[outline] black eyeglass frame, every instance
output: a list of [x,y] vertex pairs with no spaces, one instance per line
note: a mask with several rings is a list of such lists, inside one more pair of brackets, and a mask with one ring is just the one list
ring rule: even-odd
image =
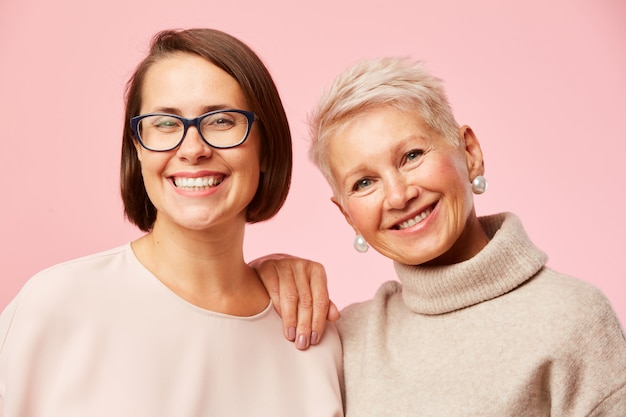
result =
[[[137,116],[130,119],[130,124],[136,138],[145,149],[155,152],[167,152],[175,149],[181,145],[185,138],[189,127],[195,126],[200,136],[205,143],[213,148],[220,149],[227,149],[237,147],[244,143],[247,139],[251,130],[253,122],[258,119],[256,114],[250,111],[235,109],[223,109],[209,112],[192,119],[185,118],[178,115],[166,113],[150,113]],[[227,146],[219,146],[211,144],[203,135],[201,129],[201,123],[203,119],[214,114],[227,112],[243,114],[247,120],[247,129],[245,134],[241,140],[235,144]],[[175,118],[183,123],[184,128],[182,136],[179,142],[173,147],[166,149],[153,149],[147,146],[142,140],[138,129],[140,121],[149,116],[165,116]]]

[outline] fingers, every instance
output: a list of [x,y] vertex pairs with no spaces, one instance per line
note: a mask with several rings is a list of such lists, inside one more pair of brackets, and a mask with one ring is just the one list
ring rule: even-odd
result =
[[298,297],[297,304],[297,321],[296,338],[295,343],[297,348],[303,350],[308,348],[311,341],[312,330],[313,297],[309,277],[309,270],[305,264],[299,263],[293,264]]
[[339,313],[336,307],[329,298],[325,268],[319,263],[312,261],[281,254],[264,256],[250,263],[259,275],[268,292],[277,311],[282,317],[284,334],[287,339],[295,342],[297,348],[303,350],[320,342],[325,329],[327,319],[334,321],[338,319]]
[[[280,306],[285,330],[288,339],[295,342],[296,348],[303,350],[320,342],[325,329],[327,316],[329,315],[330,303],[327,285],[327,279],[324,267],[317,262],[298,258],[283,258],[276,262],[275,269],[280,278]],[[335,306],[333,316],[338,314]]]
[[298,300],[297,291],[293,275],[288,264],[282,264],[277,261],[286,255],[275,254],[265,256],[252,261],[249,265],[255,269],[268,293],[275,309],[282,319],[284,336],[290,341],[295,341],[296,337],[297,313],[297,304]]
[[298,304],[299,300],[299,296],[293,269],[290,264],[280,263],[275,264],[275,272],[279,275],[280,285],[279,293],[281,298],[275,305],[280,307],[279,313],[282,317],[284,333],[286,338],[291,341],[296,341],[297,337]]
[[[309,267],[309,276],[312,299],[311,307],[312,311],[310,312],[311,318],[311,332],[310,345],[318,344],[324,332],[331,303],[329,297],[327,285],[327,277],[324,267],[318,263],[312,263],[308,265]],[[298,315],[302,314],[300,310],[305,307],[299,307]]]

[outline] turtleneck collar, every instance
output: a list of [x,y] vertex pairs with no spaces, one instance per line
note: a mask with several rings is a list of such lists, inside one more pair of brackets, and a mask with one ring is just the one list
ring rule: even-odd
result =
[[457,264],[442,266],[412,266],[394,262],[395,269],[403,286],[402,294],[404,303],[416,313],[433,315],[447,313],[498,297],[514,289],[536,274],[546,264],[547,256],[534,246],[526,234],[519,219],[511,213],[503,213],[478,218],[490,241],[479,253],[469,260]]

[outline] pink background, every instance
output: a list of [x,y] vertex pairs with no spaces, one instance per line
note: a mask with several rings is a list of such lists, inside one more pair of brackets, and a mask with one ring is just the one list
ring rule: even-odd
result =
[[362,256],[351,249],[352,232],[329,199],[330,189],[306,158],[306,116],[321,90],[341,70],[356,59],[384,55],[407,55],[426,61],[427,67],[444,80],[459,123],[472,125],[483,145],[490,190],[476,199],[479,215],[508,210],[520,215],[533,241],[550,255],[549,266],[597,285],[611,300],[622,322],[626,324],[626,204],[623,197],[626,186],[626,2],[621,0],[431,1],[398,0],[372,1],[315,0],[303,5],[291,0],[190,1],[0,0],[0,175],[3,184],[0,211],[0,308],[4,307],[33,273],[52,264],[116,246],[138,236],[139,232],[124,221],[118,190],[118,164],[122,125],[124,83],[145,51],[150,37],[159,29],[204,26],[222,29],[246,41],[264,59],[278,83],[292,126],[295,151],[294,182],[286,206],[274,220],[248,228],[245,254],[250,259],[269,252],[286,252],[324,262],[327,269],[332,297],[339,306],[371,297],[382,281],[394,278],[391,262],[372,251]]

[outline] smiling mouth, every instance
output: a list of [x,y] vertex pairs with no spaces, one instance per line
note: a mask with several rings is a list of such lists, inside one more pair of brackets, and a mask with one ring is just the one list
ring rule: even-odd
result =
[[208,176],[210,177],[186,178],[185,177],[179,178],[173,178],[174,185],[179,189],[189,191],[199,191],[206,190],[210,188],[215,187],[222,183],[224,176]]
[[415,217],[400,223],[392,228],[399,230],[403,230],[413,226],[419,223],[430,215],[432,211],[432,207],[427,209],[415,216]]

